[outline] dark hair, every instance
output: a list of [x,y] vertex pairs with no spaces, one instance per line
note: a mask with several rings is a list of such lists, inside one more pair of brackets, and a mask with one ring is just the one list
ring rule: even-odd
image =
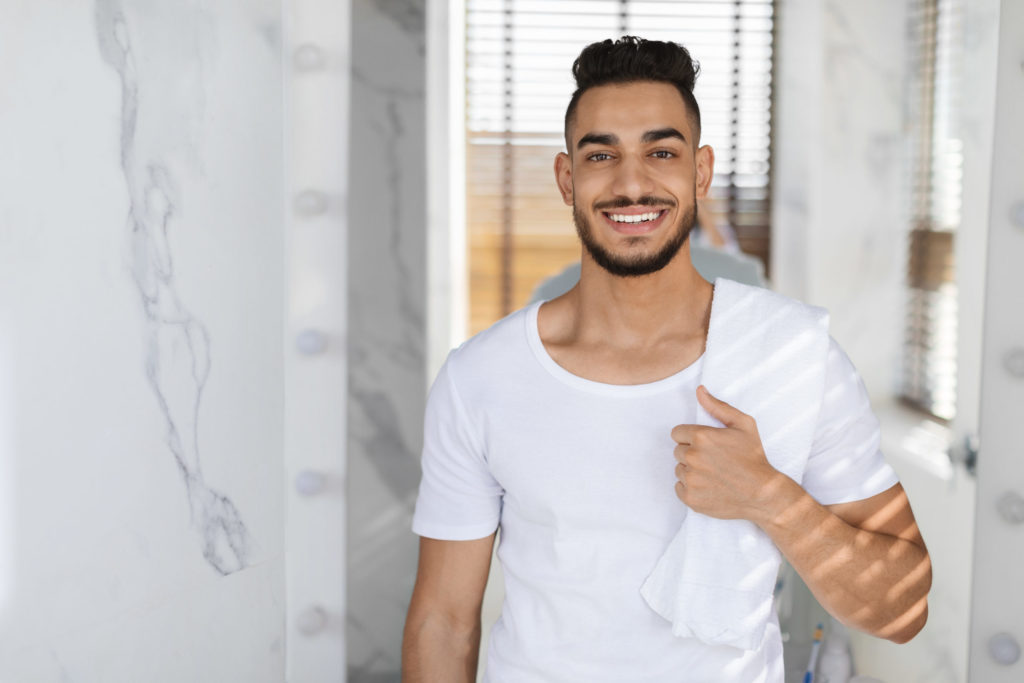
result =
[[597,86],[645,81],[663,82],[674,85],[682,96],[694,127],[695,143],[700,139],[700,112],[693,90],[700,67],[691,57],[687,49],[677,43],[648,40],[633,36],[623,36],[614,42],[610,39],[593,43],[584,48],[573,64],[572,70],[577,87],[571,98],[565,114],[564,131],[567,149],[570,153],[569,127],[573,120],[579,99],[586,90]]

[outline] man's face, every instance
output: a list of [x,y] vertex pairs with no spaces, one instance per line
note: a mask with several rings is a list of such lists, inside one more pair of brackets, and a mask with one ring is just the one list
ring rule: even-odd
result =
[[612,274],[625,277],[644,275],[663,269],[676,256],[696,222],[696,198],[706,196],[712,175],[713,152],[709,146],[698,149],[683,98],[671,83],[639,82],[591,88],[580,97],[570,133],[571,149],[556,160],[556,177],[565,202],[573,207],[574,222],[584,247],[599,265]]

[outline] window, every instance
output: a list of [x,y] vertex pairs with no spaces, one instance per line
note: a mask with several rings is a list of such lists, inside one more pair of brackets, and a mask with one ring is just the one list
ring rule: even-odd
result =
[[694,92],[702,111],[702,142],[716,149],[716,170],[710,205],[735,231],[741,249],[762,259],[768,271],[770,243],[770,152],[773,27],[774,8],[771,0],[707,0],[699,2],[612,0],[466,0],[466,209],[469,253],[470,335],[525,304],[537,283],[579,259],[579,246],[568,207],[563,205],[554,183],[553,159],[564,148],[562,121],[573,87],[571,63],[587,43],[628,34],[684,44],[702,69]]
[[954,263],[954,238],[960,222],[962,163],[962,147],[958,131],[962,26],[962,0],[915,0],[909,25],[914,34],[910,42],[912,51],[911,73],[913,93],[910,115],[912,122],[910,236],[909,244],[907,326],[905,338],[902,395],[907,402],[941,419],[950,420],[955,416],[957,357],[957,292]]

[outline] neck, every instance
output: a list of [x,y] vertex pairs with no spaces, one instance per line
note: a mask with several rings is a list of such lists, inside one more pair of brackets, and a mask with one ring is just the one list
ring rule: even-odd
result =
[[577,339],[594,341],[620,348],[641,348],[654,345],[669,338],[705,338],[713,288],[692,266],[688,240],[672,261],[663,269],[647,275],[627,278],[612,275],[598,265],[584,249],[580,282],[570,295],[572,324]]

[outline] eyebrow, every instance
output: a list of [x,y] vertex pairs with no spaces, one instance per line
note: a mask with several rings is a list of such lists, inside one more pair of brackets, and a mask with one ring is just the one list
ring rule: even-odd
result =
[[684,135],[677,129],[669,127],[658,129],[645,132],[641,139],[642,143],[648,143],[657,141],[668,138],[676,138],[685,143],[687,141]]
[[588,133],[581,137],[577,144],[577,149],[580,149],[586,145],[590,144],[601,145],[615,145],[619,143],[619,139],[615,134],[597,133]]
[[[678,130],[672,127],[667,127],[659,129],[646,131],[641,138],[641,143],[649,143],[654,142],[668,138],[677,138],[685,143],[687,138]],[[599,145],[615,145],[619,143],[619,139],[617,135],[606,133],[588,133],[580,138],[577,144],[577,149],[580,149],[586,145],[590,144]]]

